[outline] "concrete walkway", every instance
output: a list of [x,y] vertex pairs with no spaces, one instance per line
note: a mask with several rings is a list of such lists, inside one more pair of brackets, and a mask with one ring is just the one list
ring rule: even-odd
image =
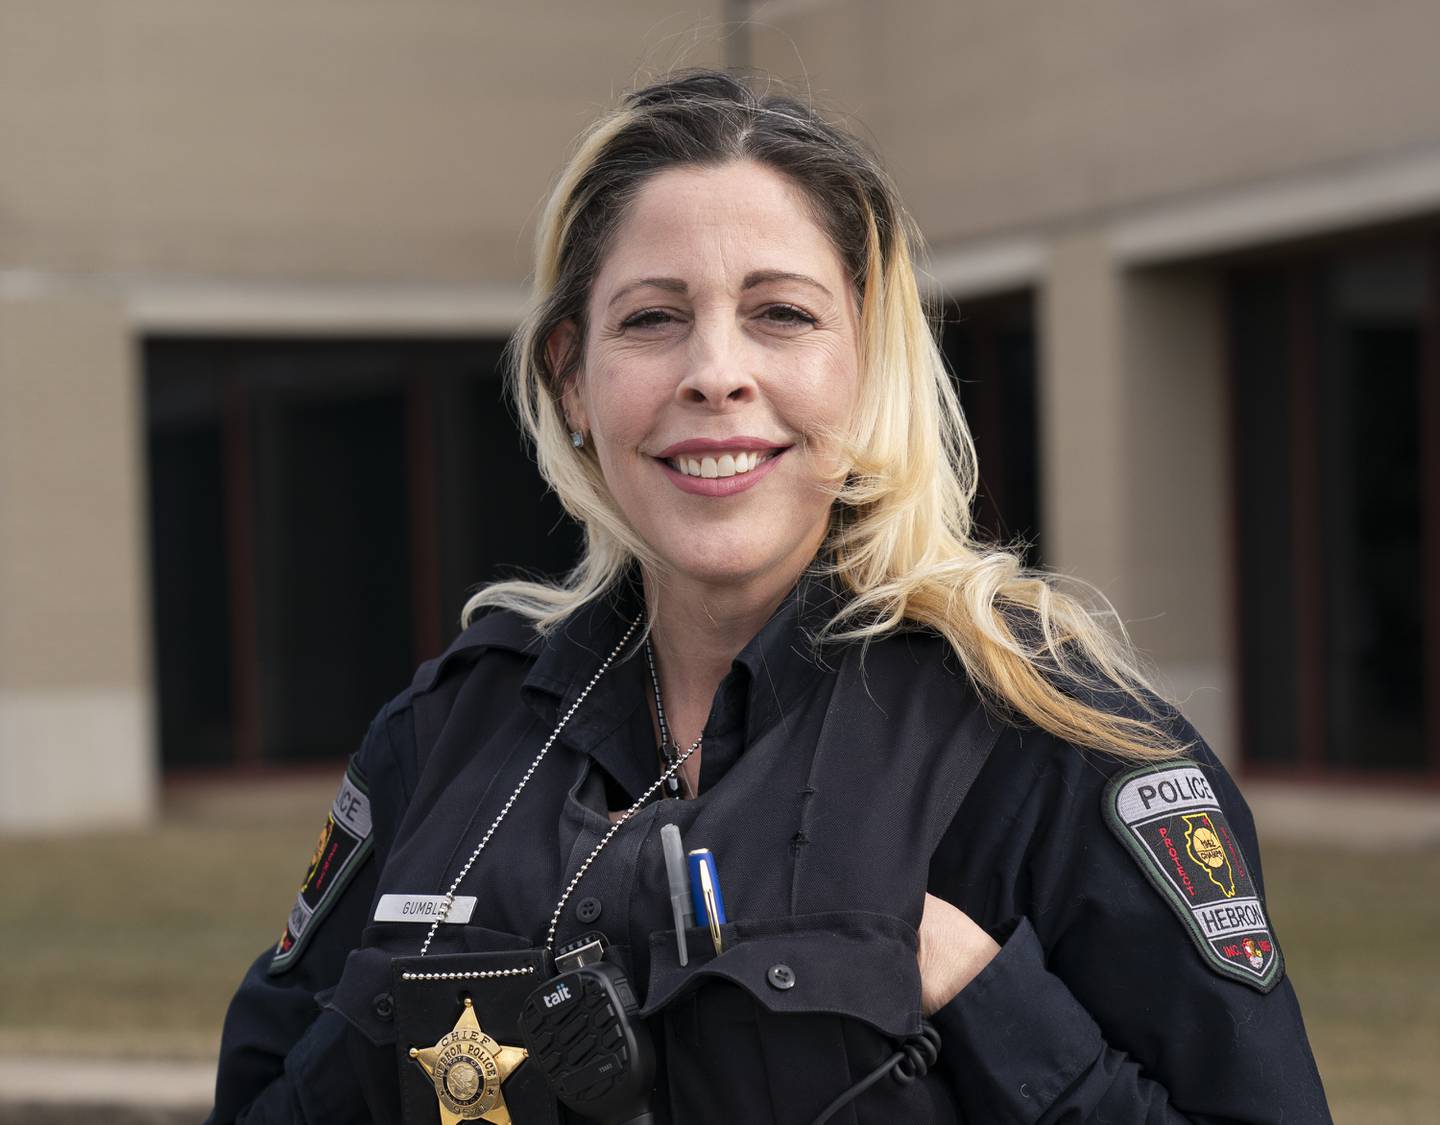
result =
[[1423,788],[1408,790],[1377,786],[1329,784],[1324,785],[1240,778],[1240,788],[1253,812],[1262,846],[1268,846],[1271,842],[1379,852],[1440,849],[1440,791]]
[[87,1119],[104,1121],[109,1125],[197,1125],[209,1111],[213,1097],[215,1073],[214,1063],[185,1063],[76,1057],[0,1055],[0,1125],[43,1125]]

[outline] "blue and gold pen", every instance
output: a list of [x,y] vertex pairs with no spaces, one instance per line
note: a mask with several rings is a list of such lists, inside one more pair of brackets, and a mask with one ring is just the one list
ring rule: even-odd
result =
[[708,926],[716,954],[723,952],[723,940],[720,927],[727,921],[721,892],[717,866],[712,852],[708,849],[694,849],[687,854],[692,895],[698,924]]

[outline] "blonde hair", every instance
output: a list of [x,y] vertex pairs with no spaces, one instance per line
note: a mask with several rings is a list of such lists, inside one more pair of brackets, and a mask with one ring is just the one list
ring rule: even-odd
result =
[[[977,540],[970,515],[977,482],[975,449],[915,277],[923,240],[874,153],[807,103],[784,93],[759,92],[730,74],[692,70],[635,91],[586,131],[548,198],[538,227],[533,305],[507,350],[511,394],[544,478],[585,532],[584,553],[572,572],[558,585],[517,579],[488,585],[468,599],[462,618],[466,624],[484,607],[506,607],[546,630],[613,588],[635,563],[657,564],[612,499],[594,454],[573,448],[560,401],[577,369],[586,333],[589,290],[629,204],[650,176],[666,168],[755,160],[797,183],[850,273],[860,311],[861,385],[854,432],[839,438],[851,471],[840,485],[822,558],[848,597],[819,638],[868,643],[904,627],[927,626],[946,639],[986,702],[1067,742],[1139,761],[1171,756],[1183,749],[1164,724],[1174,713],[1158,699],[1114,612],[1101,597],[1098,611],[1062,588],[1053,575],[1025,568],[1015,552]],[[553,366],[546,348],[555,329],[568,320],[577,327],[569,353]]]

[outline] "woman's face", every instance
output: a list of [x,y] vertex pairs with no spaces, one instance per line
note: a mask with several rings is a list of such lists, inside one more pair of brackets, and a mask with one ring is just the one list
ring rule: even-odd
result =
[[669,567],[685,576],[714,586],[790,582],[813,557],[826,531],[838,466],[819,436],[826,429],[848,430],[858,391],[859,331],[851,286],[841,259],[788,180],[758,163],[741,160],[717,167],[673,169],[656,175],[640,191],[591,289],[589,327],[579,374],[565,397],[567,417],[592,442],[609,488],[632,527]]

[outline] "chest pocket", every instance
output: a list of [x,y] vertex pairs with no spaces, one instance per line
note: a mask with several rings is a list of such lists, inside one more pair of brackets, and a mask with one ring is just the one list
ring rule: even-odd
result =
[[[980,704],[933,661],[909,667],[885,666],[867,680],[853,648],[844,656],[803,781],[800,822],[787,863],[759,853],[746,837],[718,857],[728,870],[744,870],[757,884],[789,876],[788,912],[740,918],[722,928],[724,952],[715,954],[706,929],[687,930],[688,967],[680,967],[673,930],[652,934],[644,1013],[661,1017],[670,1100],[676,1123],[774,1122],[778,1125],[808,1125],[841,1095],[884,1063],[922,1025],[917,933],[907,917],[919,918],[930,857],[995,743],[999,731]],[[942,1075],[935,1069],[909,1085],[884,1077],[829,1119],[839,1125],[889,1124],[896,1121],[957,1122],[956,1099]],[[737,810],[736,824],[761,818],[762,810]],[[854,815],[863,799],[871,815]]]
[[[716,956],[707,928],[686,931],[689,965],[679,966],[674,930],[651,935],[649,980],[643,1014],[661,1017],[670,1103],[675,1122],[774,1122],[778,1125],[808,1125],[839,1095],[891,1056],[897,1042],[919,1031],[921,1014],[915,931],[901,918],[862,911],[839,911],[728,923],[722,929],[724,951]],[[902,1121],[955,1121],[953,1102],[933,1074],[908,1086],[886,1077],[830,1120],[844,1125]]]

